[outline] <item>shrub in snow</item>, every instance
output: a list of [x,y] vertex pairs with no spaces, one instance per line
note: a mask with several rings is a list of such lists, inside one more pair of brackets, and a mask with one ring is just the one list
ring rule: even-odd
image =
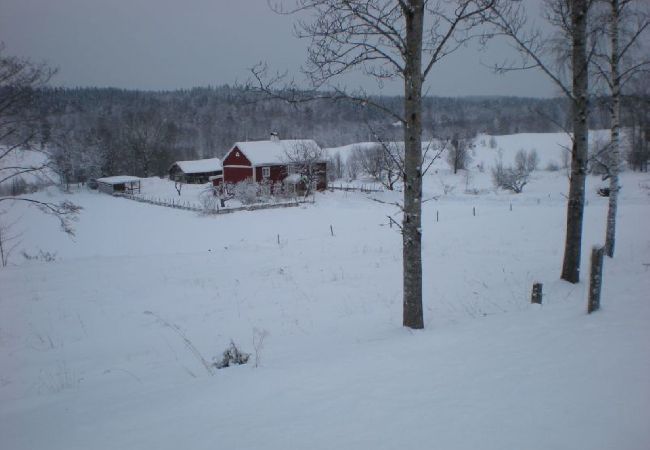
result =
[[254,367],[258,368],[261,362],[262,351],[264,347],[264,342],[265,338],[269,336],[270,333],[264,329],[253,328],[253,335],[254,359]]
[[217,195],[215,187],[209,187],[200,192],[199,196],[199,200],[203,209],[203,211],[209,213],[218,210],[220,205],[220,201]]
[[497,164],[492,170],[493,181],[496,187],[511,191],[515,193],[522,193],[524,186],[528,183],[531,173],[538,167],[538,158],[536,150],[532,150],[529,152],[520,149],[515,156],[515,166],[505,167],[500,157]]
[[531,172],[535,171],[538,169],[539,163],[539,158],[536,149],[532,149],[527,155],[525,151],[524,154],[526,157],[526,168]]
[[25,251],[22,251],[22,255],[26,260],[31,261],[33,260],[47,262],[53,262],[56,260],[57,252],[51,252],[40,250],[37,254],[30,254]]
[[267,179],[258,183],[258,196],[263,199],[266,200],[270,199],[272,197],[273,185],[274,184],[271,180]]
[[560,164],[555,161],[549,161],[547,165],[545,170],[553,172],[559,171],[560,169]]
[[223,352],[221,360],[216,361],[212,364],[215,368],[220,369],[228,367],[232,365],[237,365],[246,364],[250,358],[250,354],[241,352],[234,342],[231,340],[228,348]]
[[246,205],[256,203],[258,200],[258,185],[253,180],[247,179],[236,184],[233,188],[233,195],[235,199]]
[[226,201],[231,199],[232,197],[229,193],[228,186],[224,185],[218,186],[210,186],[204,189],[199,195],[199,200],[202,206],[204,212],[209,213],[216,211],[226,206]]

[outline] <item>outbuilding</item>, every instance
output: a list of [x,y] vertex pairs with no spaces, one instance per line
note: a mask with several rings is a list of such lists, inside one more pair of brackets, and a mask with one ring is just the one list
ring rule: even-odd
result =
[[186,161],[177,161],[169,168],[169,176],[170,180],[185,183],[201,184],[206,183],[212,179],[216,179],[223,176],[223,169],[221,160],[218,158],[205,159]]
[[124,175],[120,175],[118,176],[111,176],[97,179],[98,187],[99,191],[112,195],[122,193],[131,194],[140,193],[141,189],[141,181],[139,177]]

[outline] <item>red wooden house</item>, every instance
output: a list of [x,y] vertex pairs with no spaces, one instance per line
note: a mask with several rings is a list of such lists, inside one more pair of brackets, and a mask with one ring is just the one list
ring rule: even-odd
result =
[[[272,134],[271,140],[236,142],[223,159],[223,178],[214,178],[212,183],[216,186],[222,183],[236,183],[248,179],[257,182],[262,182],[266,181],[275,183],[284,181],[288,175],[305,171],[305,164],[295,158],[306,150],[312,155],[321,153],[320,147],[312,140],[280,140]],[[324,159],[313,160],[311,171],[318,174],[317,189],[322,190],[326,188],[326,164]]]

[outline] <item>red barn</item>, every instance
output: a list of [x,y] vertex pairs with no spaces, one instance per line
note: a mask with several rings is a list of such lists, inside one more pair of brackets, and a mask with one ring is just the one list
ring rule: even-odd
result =
[[[236,142],[223,159],[223,179],[217,178],[213,180],[213,184],[217,185],[221,183],[236,183],[248,179],[258,182],[266,181],[275,182],[281,182],[291,173],[300,173],[306,171],[305,167],[311,165],[312,173],[318,173],[317,189],[326,189],[326,164],[320,148],[314,140],[280,140],[272,134],[271,140],[259,141]],[[308,159],[308,161],[301,161],[301,159]]]

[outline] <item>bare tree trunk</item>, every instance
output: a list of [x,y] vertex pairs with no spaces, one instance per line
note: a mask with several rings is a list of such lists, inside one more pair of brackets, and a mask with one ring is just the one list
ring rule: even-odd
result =
[[571,0],[572,41],[572,68],[573,90],[572,112],[573,130],[573,143],[569,192],[567,208],[567,222],[564,258],[561,278],[572,283],[579,283],[585,188],[588,136],[588,63],[586,47],[587,0]]
[[608,257],[613,257],[615,248],[616,222],[619,185],[620,155],[620,90],[621,86],[619,63],[619,0],[610,0],[610,4],[611,10],[610,14],[611,52],[611,88],[612,92],[611,119],[611,138],[609,158],[610,189],[605,242],[605,252]]
[[423,329],[422,284],[421,230],[422,154],[421,138],[422,132],[421,114],[422,68],[422,55],[424,4],[422,0],[411,0],[409,9],[404,12],[406,24],[406,48],[404,78],[405,82],[405,123],[404,128],[405,150],[404,173],[404,211],[402,232],[403,236],[403,326],[415,329]]

